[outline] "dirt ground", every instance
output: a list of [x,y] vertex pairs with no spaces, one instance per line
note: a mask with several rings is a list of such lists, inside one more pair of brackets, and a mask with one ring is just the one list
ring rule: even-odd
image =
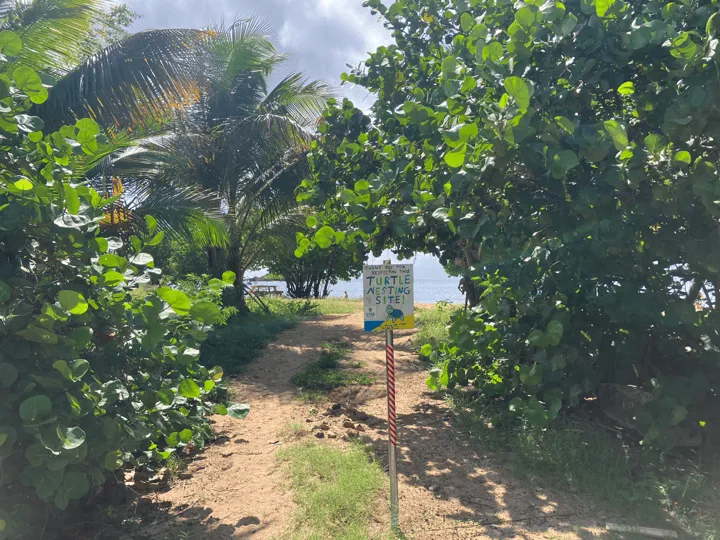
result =
[[[145,528],[142,533],[153,540],[189,539],[267,539],[281,537],[291,525],[295,508],[283,466],[276,458],[276,450],[298,439],[288,431],[287,424],[303,424],[308,432],[305,438],[322,444],[345,445],[348,421],[361,429],[351,431],[372,447],[381,463],[387,462],[384,337],[381,333],[367,334],[362,331],[362,312],[306,322],[282,334],[248,370],[230,384],[233,400],[251,403],[252,410],[245,421],[222,417],[213,418],[220,440],[194,459],[168,492],[156,494],[156,502],[169,509],[167,517]],[[573,494],[561,493],[517,481],[503,464],[502,456],[481,454],[455,430],[453,417],[444,402],[425,388],[426,368],[419,364],[411,346],[412,332],[397,332],[395,342],[397,364],[400,516],[402,533],[409,539],[553,538],[560,539],[603,537],[604,517]],[[362,370],[376,375],[373,386],[344,388],[331,397],[331,403],[340,403],[341,409],[302,403],[289,379],[319,357],[323,341],[344,340],[352,344],[351,362],[362,362]],[[377,502],[373,536],[381,536],[388,520],[387,491]],[[323,438],[314,437],[322,430]]]

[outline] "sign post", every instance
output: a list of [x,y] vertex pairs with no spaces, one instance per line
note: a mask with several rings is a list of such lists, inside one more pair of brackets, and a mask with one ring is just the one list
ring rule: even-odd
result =
[[393,333],[395,329],[414,329],[414,289],[412,265],[394,265],[389,262],[382,265],[364,266],[363,273],[364,293],[365,331],[369,332],[385,330],[386,343],[386,364],[388,411],[388,449],[390,488],[391,525],[394,531],[399,531],[399,509],[397,467],[397,433],[394,338]]

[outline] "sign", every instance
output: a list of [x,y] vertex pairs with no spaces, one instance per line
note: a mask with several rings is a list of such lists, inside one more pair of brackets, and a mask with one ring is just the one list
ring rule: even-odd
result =
[[385,330],[410,329],[414,328],[414,297],[413,264],[388,264],[386,265],[374,265],[364,266],[363,271],[364,310],[365,317],[364,330],[368,332]]

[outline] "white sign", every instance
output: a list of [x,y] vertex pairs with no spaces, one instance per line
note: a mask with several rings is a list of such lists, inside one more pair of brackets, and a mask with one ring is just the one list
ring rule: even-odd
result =
[[368,332],[390,329],[414,329],[414,297],[413,264],[395,264],[393,265],[376,265],[364,266],[363,271],[364,308],[364,329]]

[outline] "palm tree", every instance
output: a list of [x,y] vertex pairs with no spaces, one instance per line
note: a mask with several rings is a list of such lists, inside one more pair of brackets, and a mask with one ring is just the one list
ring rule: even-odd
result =
[[[105,0],[0,0],[0,31],[9,30],[20,36],[23,45],[17,57],[17,63],[34,69],[52,87],[45,102],[33,108],[32,113],[43,118],[46,131],[53,131],[82,117],[92,117],[103,127],[115,149],[133,146],[137,138],[164,129],[164,124],[174,111],[190,105],[198,99],[198,85],[203,47],[207,42],[208,32],[191,29],[152,30],[131,35],[97,52],[90,38],[107,17]],[[104,227],[126,235],[144,227],[144,215],[152,212],[165,227],[187,236],[197,235],[212,245],[223,245],[224,232],[205,210],[215,209],[217,198],[196,187],[172,188],[154,185],[152,190],[138,183],[130,190],[125,190],[121,180],[104,174],[108,162],[96,161],[87,164],[86,174],[91,177],[99,190],[107,195],[123,195],[108,213]]]
[[177,111],[169,134],[161,139],[151,138],[114,158],[111,175],[122,177],[125,185],[165,186],[169,189],[199,188],[216,194],[227,227],[229,242],[225,255],[226,263],[237,274],[238,303],[244,308],[242,288],[245,273],[253,265],[265,239],[282,223],[293,218],[296,204],[294,192],[307,172],[306,152],[309,148],[315,123],[324,108],[328,94],[326,85],[318,81],[309,81],[300,74],[289,75],[272,88],[268,88],[268,79],[285,57],[276,52],[269,37],[269,28],[263,21],[242,18],[230,26],[213,29],[205,47],[197,98],[193,105]]
[[107,3],[103,0],[0,0],[0,30],[11,30],[21,38],[23,46],[17,58],[18,64],[34,68],[52,88],[48,101],[34,108],[34,113],[42,117],[48,130],[53,130],[80,117],[91,117],[113,132],[134,127],[145,119],[153,118],[194,98],[196,94],[198,47],[207,35],[204,31],[185,29],[147,31],[132,35],[93,55],[87,39],[106,15]]

